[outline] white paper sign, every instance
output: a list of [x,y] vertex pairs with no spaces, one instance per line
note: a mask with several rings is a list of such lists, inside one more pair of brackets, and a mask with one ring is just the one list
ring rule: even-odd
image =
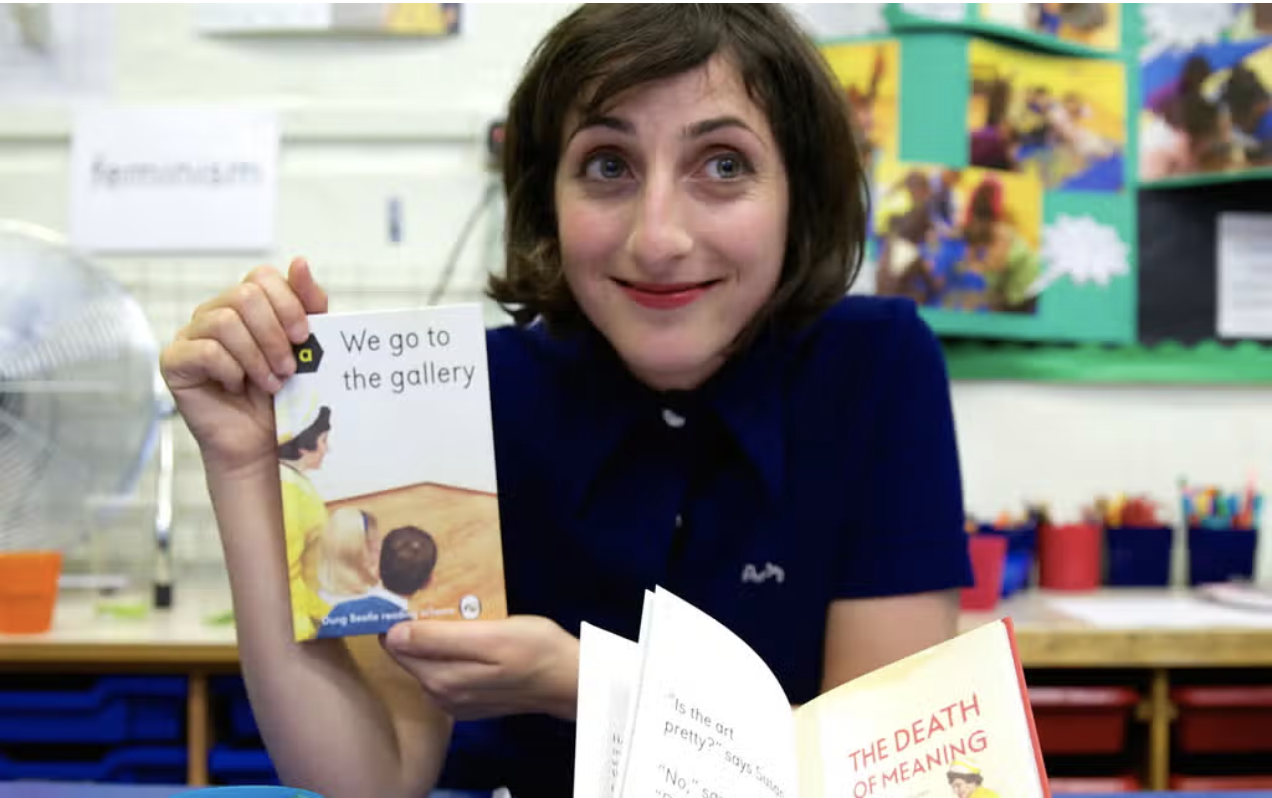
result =
[[1217,241],[1217,334],[1225,338],[1272,339],[1272,214],[1244,213],[1221,213],[1218,218]]
[[267,111],[230,108],[98,108],[85,110],[76,116],[71,157],[71,240],[77,248],[100,252],[237,252],[271,250],[274,236],[279,138],[277,116]]

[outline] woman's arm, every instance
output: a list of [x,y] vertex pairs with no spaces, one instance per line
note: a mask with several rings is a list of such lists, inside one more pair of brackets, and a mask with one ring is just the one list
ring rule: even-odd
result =
[[329,798],[360,798],[364,796],[418,798],[432,788],[443,764],[449,737],[449,719],[426,699],[420,685],[387,655],[374,637],[293,642],[277,467],[265,472],[231,477],[209,472],[208,481],[229,571],[242,667],[252,707],[268,750],[284,783],[313,790]]
[[935,592],[887,597],[837,600],[831,604],[827,619],[822,687],[823,692],[952,637],[957,633],[959,606],[957,591]]

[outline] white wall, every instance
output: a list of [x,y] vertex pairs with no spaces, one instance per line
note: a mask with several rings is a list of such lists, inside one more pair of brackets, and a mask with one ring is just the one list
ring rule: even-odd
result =
[[[267,259],[278,264],[294,253],[306,253],[340,305],[350,308],[376,304],[384,297],[425,296],[460,226],[491,177],[481,169],[480,138],[487,120],[498,113],[526,57],[542,32],[569,6],[465,4],[462,36],[447,41],[381,42],[203,38],[193,29],[194,9],[186,4],[114,6],[111,81],[116,99],[136,103],[201,101],[262,103],[284,109],[278,249]],[[959,384],[955,396],[969,509],[988,515],[1031,498],[1048,501],[1060,516],[1069,515],[1098,491],[1149,491],[1172,505],[1178,475],[1238,486],[1253,467],[1266,479],[1272,470],[1272,390],[1067,388],[1003,384]],[[66,230],[66,117],[58,107],[0,109],[0,214]],[[159,337],[166,341],[197,303],[242,275],[254,260],[186,257],[106,260],[109,266],[141,299]],[[187,561],[214,561],[219,555],[197,457],[183,432],[179,452],[177,551]],[[474,297],[485,267],[497,263],[498,228],[485,223],[467,251],[453,297]],[[111,530],[108,547],[125,552],[145,552],[145,506],[132,515],[128,531]],[[390,197],[401,198],[405,214],[404,242],[396,247],[385,240],[385,207]],[[1271,545],[1263,553],[1264,573],[1272,566]]]

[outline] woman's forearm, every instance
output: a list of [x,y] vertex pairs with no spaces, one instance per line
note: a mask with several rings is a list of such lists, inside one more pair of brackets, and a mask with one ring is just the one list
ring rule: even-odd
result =
[[[267,748],[283,781],[291,786],[309,788],[329,798],[422,795],[431,788],[442,763],[449,730],[445,717],[427,703],[417,685],[397,667],[372,639],[369,649],[362,640],[348,642],[362,649],[361,668],[346,641],[335,639],[294,642],[277,470],[264,469],[260,475],[225,477],[209,472],[208,481],[230,577],[240,659],[253,710]],[[375,670],[376,685],[371,684],[366,671]]]

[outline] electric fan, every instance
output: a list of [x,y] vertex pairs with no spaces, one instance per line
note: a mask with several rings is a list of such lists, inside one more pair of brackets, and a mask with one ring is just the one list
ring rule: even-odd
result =
[[144,468],[161,418],[157,344],[144,315],[134,298],[102,269],[67,247],[56,234],[25,223],[0,220],[0,551],[66,550],[79,543],[112,507],[112,501],[131,492]]

